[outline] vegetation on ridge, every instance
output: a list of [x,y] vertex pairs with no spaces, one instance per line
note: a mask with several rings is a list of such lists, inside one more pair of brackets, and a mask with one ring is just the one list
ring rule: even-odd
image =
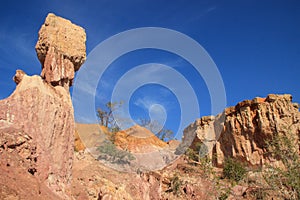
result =
[[[99,124],[108,128],[110,132],[115,133],[121,130],[117,123],[116,119],[114,117],[113,112],[116,111],[122,106],[123,102],[121,101],[119,102],[108,102],[106,103],[104,108],[98,108],[97,111],[97,115],[99,119]],[[167,141],[171,139],[173,135],[173,131],[164,127],[160,129],[161,125],[156,121],[151,121],[150,119],[144,118],[140,118],[138,124],[141,126],[146,128],[155,134],[159,139],[163,141]]]
[[115,146],[115,144],[108,140],[105,140],[97,149],[101,154],[99,155],[98,160],[106,160],[113,163],[120,164],[131,164],[129,163],[133,160],[135,160],[135,158],[130,152],[119,149]]

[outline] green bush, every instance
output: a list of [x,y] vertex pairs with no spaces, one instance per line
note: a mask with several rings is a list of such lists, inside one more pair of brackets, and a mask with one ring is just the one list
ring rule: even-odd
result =
[[181,194],[181,190],[180,189],[182,185],[182,182],[179,177],[178,174],[175,174],[171,179],[171,191],[172,191],[174,195],[179,195]]
[[287,135],[282,135],[276,134],[271,140],[267,142],[267,148],[272,157],[279,161],[281,161],[284,167],[278,167],[270,165],[268,167],[264,174],[264,178],[272,190],[279,192],[283,198],[288,199],[300,199],[300,160],[298,152],[298,145],[297,140],[294,135],[287,131]]
[[185,153],[186,156],[191,160],[197,162],[199,161],[199,157],[198,153],[194,150],[190,148],[188,148]]
[[98,151],[99,151],[101,155],[98,158],[98,160],[102,160],[104,159],[113,163],[122,164],[131,164],[129,163],[133,160],[135,160],[135,158],[130,152],[118,149],[115,145],[115,144],[108,140],[106,140],[98,147]]
[[225,200],[229,197],[230,191],[231,190],[227,190],[226,192],[221,193],[221,195],[217,198],[220,200]]
[[197,142],[199,143],[196,143],[194,148],[193,149],[189,148],[186,150],[185,155],[191,160],[197,162],[201,162],[202,158],[206,157],[207,153],[208,155],[208,150],[207,146],[203,143],[201,142]]
[[245,167],[242,164],[235,160],[231,158],[226,158],[224,163],[223,172],[223,177],[237,182],[241,180],[245,177],[246,171]]

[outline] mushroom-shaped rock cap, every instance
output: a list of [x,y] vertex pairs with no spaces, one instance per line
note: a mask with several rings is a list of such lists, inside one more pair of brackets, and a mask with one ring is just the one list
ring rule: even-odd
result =
[[64,58],[70,60],[73,64],[76,72],[84,62],[86,58],[86,44],[85,46],[86,39],[86,35],[85,30],[81,27],[72,23],[71,21],[55,15],[50,12],[46,18],[46,19],[39,32],[39,38],[35,48],[39,59],[43,66],[44,67],[45,58],[51,46],[56,50],[57,53],[61,54]]

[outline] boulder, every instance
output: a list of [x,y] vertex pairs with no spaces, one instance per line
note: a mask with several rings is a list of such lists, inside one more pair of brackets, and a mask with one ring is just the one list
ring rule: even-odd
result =
[[35,48],[39,59],[42,65],[41,77],[54,86],[58,85],[63,86],[67,89],[72,85],[74,77],[74,72],[77,71],[84,62],[86,58],[86,48],[85,44],[86,40],[86,35],[84,29],[74,24],[70,21],[50,13],[47,17],[39,32],[39,38]]

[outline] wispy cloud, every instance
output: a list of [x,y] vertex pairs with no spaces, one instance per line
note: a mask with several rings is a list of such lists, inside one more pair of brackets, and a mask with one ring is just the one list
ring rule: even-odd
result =
[[95,87],[94,89],[93,85],[89,84],[91,83],[89,82],[80,81],[80,83],[76,84],[76,92],[79,92],[85,95],[89,95],[94,96],[96,95]]
[[146,110],[150,110],[148,109],[154,104],[158,103],[158,102],[148,97],[141,97],[137,99],[134,103],[135,105],[140,107]]
[[188,21],[191,22],[200,20],[200,19],[209,14],[212,12],[214,12],[217,8],[217,6],[216,5],[212,5],[212,6],[206,8],[201,11],[189,19]]
[[213,11],[217,9],[217,6],[212,6],[208,8],[207,8],[204,13],[205,14],[206,14]]
[[164,63],[166,65],[171,67],[176,68],[186,67],[187,63],[183,58],[180,57],[176,59],[173,59]]
[[34,48],[35,44],[34,43],[34,39],[30,33],[22,33],[18,32],[19,30],[14,31],[10,31],[5,29],[1,29],[0,32],[0,51],[8,56],[8,60],[13,61],[14,61],[15,56],[17,55],[22,58],[25,63],[29,61],[33,61],[36,60],[36,54]]

